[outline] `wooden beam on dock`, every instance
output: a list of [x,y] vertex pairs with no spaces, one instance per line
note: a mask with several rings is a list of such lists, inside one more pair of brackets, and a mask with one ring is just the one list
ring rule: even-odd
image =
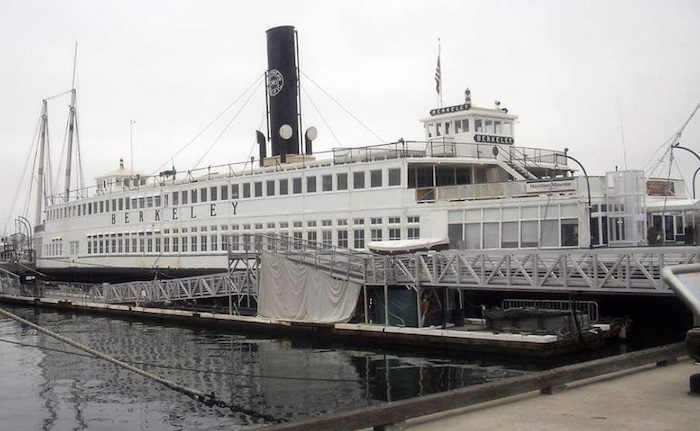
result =
[[338,431],[351,431],[366,428],[373,428],[377,431],[386,429],[395,424],[401,424],[408,419],[419,417],[539,390],[550,390],[573,382],[654,363],[662,363],[667,362],[685,354],[685,343],[677,343],[668,345],[591,361],[557,368],[513,378],[468,387],[408,400],[404,400],[303,421],[274,425],[263,429],[269,431],[323,431],[331,429]]

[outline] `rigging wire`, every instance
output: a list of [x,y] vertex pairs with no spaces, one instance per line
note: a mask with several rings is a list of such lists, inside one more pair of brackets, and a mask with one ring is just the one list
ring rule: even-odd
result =
[[[182,147],[178,151],[168,158],[168,160],[172,160],[188,147],[204,133],[215,123],[224,115],[242,98],[257,84],[264,78],[264,74],[261,74],[229,105],[215,118],[206,126],[193,138]],[[168,161],[167,161],[154,170],[150,176],[157,174],[162,168],[168,164]]]
[[323,122],[326,126],[339,147],[342,147],[342,145],[331,127],[328,123],[324,115],[321,113],[310,94],[306,91],[305,87],[300,87],[320,117]]
[[313,84],[328,97],[349,115],[370,133],[378,139],[382,143],[387,142],[379,136],[366,125],[351,112],[340,103],[327,92],[318,84],[305,73],[301,70],[301,74]]
[[41,125],[41,115],[40,115],[29,150],[26,155],[19,183],[15,191],[10,207],[10,211],[6,213],[5,218],[3,221],[3,228],[7,233],[7,228],[11,215],[14,211],[18,201],[19,195],[22,191],[24,182],[27,177],[29,182],[32,182],[32,172],[28,173],[27,169],[32,155],[33,153],[35,160],[38,152],[37,139]]
[[212,149],[218,142],[222,137],[241,112],[247,105],[252,98],[256,93],[258,89],[262,86],[263,81],[261,80],[256,88],[252,91],[248,97],[241,106],[224,128],[215,139],[204,154],[200,158],[194,165],[193,170],[197,168],[204,158]]

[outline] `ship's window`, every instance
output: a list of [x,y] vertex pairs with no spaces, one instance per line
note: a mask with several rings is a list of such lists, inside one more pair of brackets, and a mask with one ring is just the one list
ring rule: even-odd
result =
[[407,223],[419,223],[420,221],[420,217],[418,216],[408,216],[407,219]]
[[182,244],[180,245],[182,246],[181,248],[182,252],[188,252],[188,237],[182,237],[181,240]]
[[494,132],[494,125],[492,120],[488,119],[485,120],[485,125],[484,132],[487,133],[493,134]]
[[538,221],[521,221],[521,247],[538,247]]
[[174,253],[178,253],[179,251],[179,237],[173,237],[172,240],[172,250]]
[[353,224],[356,225],[364,225],[364,218],[354,218],[353,220]]
[[111,204],[112,211],[116,211],[117,209],[116,199],[112,199],[112,206]]
[[179,204],[179,192],[175,191],[177,192],[172,192],[172,200],[173,206],[178,206]]
[[190,189],[190,200],[192,204],[196,204],[198,201],[198,194],[196,189],[192,189],[191,191]]
[[147,240],[147,251],[148,253],[152,253],[153,251],[153,239],[149,237]]
[[263,194],[263,186],[261,181],[259,181],[254,183],[254,193],[255,197],[261,197]]
[[244,183],[243,186],[243,198],[249,198],[251,193],[250,190],[250,183]]
[[332,191],[332,175],[323,175],[322,178],[322,191],[326,192],[327,191]]
[[267,229],[275,229],[276,225],[276,223],[274,222],[268,222],[266,226],[267,226]]
[[78,205],[78,217],[82,216],[81,207],[82,206]]
[[355,249],[360,249],[365,247],[365,233],[363,229],[355,229],[354,232],[354,244],[353,244]]
[[401,184],[401,172],[400,168],[391,168],[393,169],[388,169],[388,185],[391,186],[397,186]]
[[470,120],[468,119],[463,119],[461,121],[463,132],[464,133],[466,133],[470,131]]
[[266,195],[269,196],[274,196],[275,194],[275,181],[273,180],[268,180],[266,183]]
[[[200,202],[205,203],[203,202],[207,202],[207,188],[205,187],[200,189]],[[195,203],[194,199],[193,202],[194,203]]]
[[417,188],[434,187],[433,166],[417,165],[410,165],[408,171],[408,184],[410,188]]
[[419,239],[420,237],[420,228],[416,227],[409,227],[411,228],[407,228],[407,239]]
[[388,219],[388,223],[391,224],[400,224],[400,217],[396,216],[398,217],[389,217]]
[[502,133],[502,125],[501,121],[494,120],[494,133],[498,135],[501,135]]
[[104,201],[100,201],[99,204],[99,212],[102,213],[104,212]]
[[332,246],[332,231],[330,230],[326,230],[322,231],[322,241],[323,245],[328,247]]
[[482,119],[475,119],[474,123],[475,127],[475,132],[477,133],[481,133],[483,132]]
[[169,237],[165,237],[164,239],[163,237],[163,252],[165,253],[169,253],[170,251],[170,239]]
[[[161,205],[161,197],[162,196],[158,195],[154,197],[154,203],[156,207],[160,207]],[[166,207],[167,205],[167,195],[168,197],[167,193],[164,197],[166,201]]]
[[427,134],[428,138],[432,137],[433,133],[432,132],[432,128],[433,128],[432,124],[427,124],[425,127]]
[[370,230],[371,237],[371,241],[382,241],[382,237],[383,237],[381,228],[375,228]]
[[279,194],[282,195],[287,195],[288,193],[288,179],[280,179],[279,182]]
[[308,176],[307,179],[307,193],[315,193],[317,189],[317,184],[316,177],[314,176]]
[[233,224],[232,226],[231,224],[231,229],[234,230],[239,230],[239,225],[237,224]]
[[239,197],[239,185],[237,184],[232,184],[231,187],[231,199],[238,199]]
[[326,227],[331,226],[332,226],[332,220],[322,220],[322,226]]
[[197,241],[197,236],[191,236],[191,251],[193,252],[197,252],[198,248]]
[[340,229],[342,230],[338,230],[337,234],[338,238],[338,247],[345,248],[349,247],[348,246],[348,231],[344,229]]
[[285,221],[284,222],[280,222],[280,228],[283,229],[288,229],[289,225],[289,223]]
[[293,178],[293,193],[296,194],[300,194],[302,191],[302,179],[300,178]]
[[118,209],[119,211],[123,210],[123,198],[119,198],[118,201]]
[[211,236],[210,234],[211,244],[211,251],[217,251],[218,249],[218,235],[214,234],[212,234]]
[[442,124],[439,123],[435,124],[435,136],[441,136],[441,125]]
[[399,228],[389,228],[388,231],[388,237],[389,241],[396,241],[401,240],[401,229]]
[[307,221],[307,227],[311,228],[315,228],[317,226],[317,222],[314,220],[311,220]]
[[294,221],[293,223],[293,227],[296,228],[301,228],[302,226],[302,221]]
[[255,230],[259,230],[258,231],[263,229],[263,223],[255,223],[254,228]]
[[308,231],[307,234],[307,240],[310,242],[316,242],[317,240],[317,232],[315,231]]
[[546,247],[555,247],[559,246],[558,220],[542,220],[540,225],[541,229],[541,246]]
[[372,188],[381,187],[382,185],[382,171],[380,170],[371,170],[370,173],[371,186]]
[[373,217],[370,219],[370,223],[373,225],[382,224],[382,217]]
[[561,219],[561,246],[578,246],[578,219]]
[[142,178],[139,180],[139,184],[142,185],[146,185],[146,178]]
[[160,237],[156,237],[155,240],[155,251],[156,253],[160,253],[161,251],[161,239]]
[[218,200],[218,196],[217,195],[218,189],[216,186],[212,186],[211,188],[210,186],[210,197],[209,195],[210,201],[216,201]]
[[184,205],[188,204],[188,191],[184,190],[181,193],[181,204]]
[[221,187],[220,185],[220,190],[221,200],[227,200],[228,198],[228,185],[222,185]]
[[444,124],[445,128],[445,135],[450,135],[450,127],[451,123],[449,122],[447,122]]
[[[87,204],[88,214],[89,215],[93,214],[92,213],[92,206],[91,204]],[[53,211],[50,211],[49,214],[52,215],[53,213]],[[53,219],[53,217],[50,218]]]
[[148,208],[152,208],[153,206],[153,198],[152,196],[148,196],[146,199],[146,203],[147,203],[146,207]]
[[348,220],[346,219],[338,219],[336,223],[337,226],[347,226],[348,224]]
[[348,182],[347,173],[340,173],[336,175],[337,186],[337,190],[347,190],[348,186]]
[[357,172],[353,172],[353,188],[356,189],[363,189],[365,186],[365,173],[364,171],[361,171]]
[[98,202],[93,202],[93,213],[96,214],[98,213]]
[[502,133],[503,135],[508,136],[512,136],[512,123],[508,121],[504,122],[503,122],[501,127]]
[[208,239],[207,235],[201,235],[200,238],[200,248],[202,252],[206,252],[208,250],[207,241]]
[[489,249],[495,249],[500,247],[500,223],[498,222],[483,223],[483,234],[484,248]]

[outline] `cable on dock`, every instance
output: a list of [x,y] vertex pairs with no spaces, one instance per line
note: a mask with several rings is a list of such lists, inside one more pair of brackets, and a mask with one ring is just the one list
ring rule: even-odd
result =
[[283,420],[272,416],[217,399],[213,391],[209,394],[193,389],[184,386],[145,371],[98,351],[67,338],[20,317],[10,312],[0,308],[0,314],[17,321],[23,325],[30,327],[42,333],[57,339],[76,348],[86,352],[95,357],[109,362],[147,378],[157,382],[167,387],[183,394],[210,407],[215,406],[229,409],[236,413],[242,413],[251,417],[264,419],[266,421],[278,423],[283,422]]

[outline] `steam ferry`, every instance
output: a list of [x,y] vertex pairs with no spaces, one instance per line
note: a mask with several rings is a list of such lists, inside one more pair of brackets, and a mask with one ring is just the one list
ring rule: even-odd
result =
[[40,172],[34,238],[37,270],[57,278],[88,281],[116,281],[186,276],[227,270],[227,251],[247,248],[254,233],[281,235],[349,249],[384,251],[409,249],[415,244],[443,244],[452,249],[547,248],[581,248],[647,244],[661,236],[664,242],[681,243],[689,240],[688,223],[696,202],[685,195],[680,180],[648,180],[641,171],[617,171],[596,177],[574,175],[580,171],[568,151],[519,146],[514,132],[517,117],[495,102],[492,107],[473,106],[469,89],[460,104],[433,108],[421,120],[425,135],[422,141],[400,141],[359,148],[340,148],[314,154],[315,128],[302,129],[300,122],[297,37],[294,27],[284,26],[267,30],[268,62],[267,77],[268,135],[258,131],[259,158],[181,173],[171,170],[150,176],[128,169],[121,160],[116,169],[97,178],[95,186],[50,197],[42,196]]

